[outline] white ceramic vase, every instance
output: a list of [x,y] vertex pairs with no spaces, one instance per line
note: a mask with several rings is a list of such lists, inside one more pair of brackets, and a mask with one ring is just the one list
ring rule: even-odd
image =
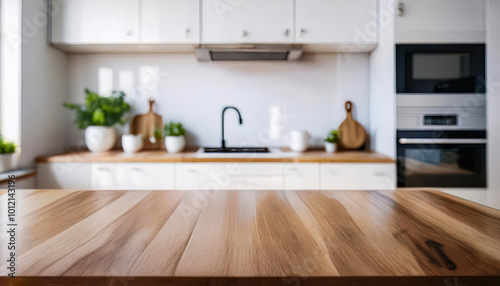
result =
[[328,153],[334,153],[336,147],[336,143],[325,142],[325,151]]
[[2,173],[17,169],[17,162],[18,164],[17,156],[18,158],[17,153],[8,153],[6,154],[0,154],[0,173]]
[[165,139],[165,145],[167,152],[172,153],[176,153],[180,152],[184,149],[186,144],[184,136],[166,136]]
[[122,136],[122,147],[125,153],[134,153],[139,152],[142,148],[144,143],[143,140],[143,135],[141,134],[125,134],[123,135]]
[[85,129],[85,142],[88,149],[92,152],[105,152],[110,150],[114,147],[116,140],[116,132],[113,127],[101,126],[90,126]]

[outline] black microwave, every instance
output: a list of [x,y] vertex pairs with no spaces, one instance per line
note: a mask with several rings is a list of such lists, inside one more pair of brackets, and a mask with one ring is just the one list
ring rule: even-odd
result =
[[401,44],[396,46],[396,89],[397,93],[421,93],[425,94],[434,93],[486,93],[485,52],[485,44]]

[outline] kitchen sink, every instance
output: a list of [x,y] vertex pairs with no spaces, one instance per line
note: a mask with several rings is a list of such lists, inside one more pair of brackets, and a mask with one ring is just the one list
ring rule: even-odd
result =
[[219,147],[205,147],[204,149],[204,153],[268,153],[270,152],[269,148],[265,147],[227,147],[223,148]]

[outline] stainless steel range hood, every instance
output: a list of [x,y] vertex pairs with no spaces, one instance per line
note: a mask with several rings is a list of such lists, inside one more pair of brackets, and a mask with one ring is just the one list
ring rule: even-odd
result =
[[195,53],[199,61],[290,61],[299,59],[303,51],[301,45],[292,45],[274,44],[270,45],[258,44],[241,44],[239,45],[202,45],[196,48]]

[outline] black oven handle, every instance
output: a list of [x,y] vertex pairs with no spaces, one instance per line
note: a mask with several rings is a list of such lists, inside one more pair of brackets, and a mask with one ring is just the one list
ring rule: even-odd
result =
[[468,139],[462,138],[464,139],[442,138],[434,138],[436,139],[430,138],[401,138],[397,141],[402,145],[411,144],[485,144],[487,143],[487,139]]

